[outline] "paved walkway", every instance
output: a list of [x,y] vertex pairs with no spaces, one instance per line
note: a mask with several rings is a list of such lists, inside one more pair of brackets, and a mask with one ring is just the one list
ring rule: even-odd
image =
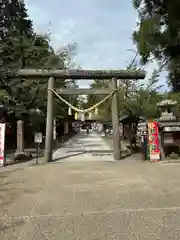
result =
[[116,239],[125,240],[180,240],[180,180],[179,176],[180,168],[180,164],[149,164],[125,165],[120,163],[99,161],[77,162],[61,161],[63,162],[37,166],[30,166],[14,169],[10,166],[4,172],[0,172],[0,239],[5,240],[95,240],[112,240]]
[[[33,166],[23,165],[9,166],[0,170],[0,239],[5,240],[113,240],[117,239],[124,240],[180,240],[180,164],[152,164],[139,162],[139,164],[126,164],[126,160],[122,161],[100,161],[100,156],[98,161],[91,159],[96,159],[88,151],[96,152],[100,149],[104,152],[109,147],[94,134],[90,134],[88,138],[92,139],[91,144],[99,142],[99,147],[93,146],[88,146],[85,140],[85,133],[81,133],[70,142],[75,143],[80,147],[83,142],[82,154],[69,161],[66,155],[73,146],[69,142],[64,153],[67,161],[60,161],[42,165]],[[60,157],[59,149],[54,155]],[[80,158],[84,158],[82,162]]]
[[80,132],[67,142],[63,144],[64,145],[53,154],[53,159],[56,160],[77,161],[114,161],[113,158],[113,151],[106,141],[100,136],[96,133],[91,131],[88,135],[85,130],[80,131]]

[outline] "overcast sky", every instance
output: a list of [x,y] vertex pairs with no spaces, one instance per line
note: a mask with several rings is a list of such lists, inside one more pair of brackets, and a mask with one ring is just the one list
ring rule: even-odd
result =
[[[76,64],[86,69],[124,69],[132,60],[135,54],[133,51],[128,51],[128,49],[134,49],[136,52],[136,48],[132,41],[131,36],[134,29],[136,28],[137,14],[132,5],[131,0],[53,0],[49,1],[41,0],[25,0],[26,6],[28,10],[28,13],[34,24],[34,29],[40,33],[46,33],[49,29],[51,32],[51,40],[52,46],[56,49],[60,48],[60,47],[69,43],[77,43],[77,51],[75,59]],[[149,76],[157,64],[149,64],[146,68]],[[80,85],[85,87],[90,81],[79,81]],[[49,27],[49,22],[51,22],[51,27]],[[161,80],[164,81],[164,76]]]

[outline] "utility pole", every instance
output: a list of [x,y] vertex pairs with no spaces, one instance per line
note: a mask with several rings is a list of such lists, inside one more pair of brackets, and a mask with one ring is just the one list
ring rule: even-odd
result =
[[112,98],[112,117],[113,133],[113,137],[114,155],[114,159],[116,160],[120,160],[121,158],[121,144],[120,140],[119,123],[119,112],[118,99],[117,84],[117,80],[116,78],[112,78],[111,83],[112,89],[115,90],[116,90],[113,95]]
[[54,89],[54,78],[52,77],[50,77],[48,81],[48,92],[47,109],[47,114],[46,127],[46,131],[45,148],[45,162],[49,162],[52,161],[52,157],[53,139],[53,127],[54,123],[53,119],[54,111],[54,95],[52,91],[49,89]]

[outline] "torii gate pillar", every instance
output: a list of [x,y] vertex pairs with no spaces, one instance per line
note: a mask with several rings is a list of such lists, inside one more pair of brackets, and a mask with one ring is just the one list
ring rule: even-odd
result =
[[[52,161],[52,157],[53,145],[52,147],[53,141],[53,128],[54,120],[53,122],[54,110],[54,93],[52,91],[48,90],[47,109],[46,126],[46,130],[45,147],[45,151],[44,162],[48,162]],[[50,77],[48,81],[48,89],[54,89],[54,78],[52,77]]]
[[118,100],[117,83],[117,79],[113,78],[112,77],[111,83],[112,89],[116,90],[113,95],[112,98],[112,116],[113,134],[113,139],[114,155],[114,159],[116,160],[120,160],[121,158],[121,145],[119,127],[119,109]]

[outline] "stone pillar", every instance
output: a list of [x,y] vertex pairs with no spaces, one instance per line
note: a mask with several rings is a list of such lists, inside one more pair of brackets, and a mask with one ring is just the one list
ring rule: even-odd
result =
[[54,123],[53,119],[54,111],[54,93],[49,89],[54,89],[54,78],[50,77],[48,82],[48,86],[49,92],[48,90],[47,109],[46,131],[45,148],[45,153],[44,162],[46,163],[52,161],[53,143],[53,127]]
[[18,120],[17,123],[17,152],[22,153],[24,153],[24,121],[22,120]]
[[[114,159],[116,160],[120,160],[121,158],[121,142],[119,130],[119,115],[118,98],[118,93],[119,92],[115,91],[112,98],[112,116],[113,134],[113,139],[114,155]],[[117,90],[117,79],[113,78],[111,82],[112,86],[112,89],[115,90]]]

